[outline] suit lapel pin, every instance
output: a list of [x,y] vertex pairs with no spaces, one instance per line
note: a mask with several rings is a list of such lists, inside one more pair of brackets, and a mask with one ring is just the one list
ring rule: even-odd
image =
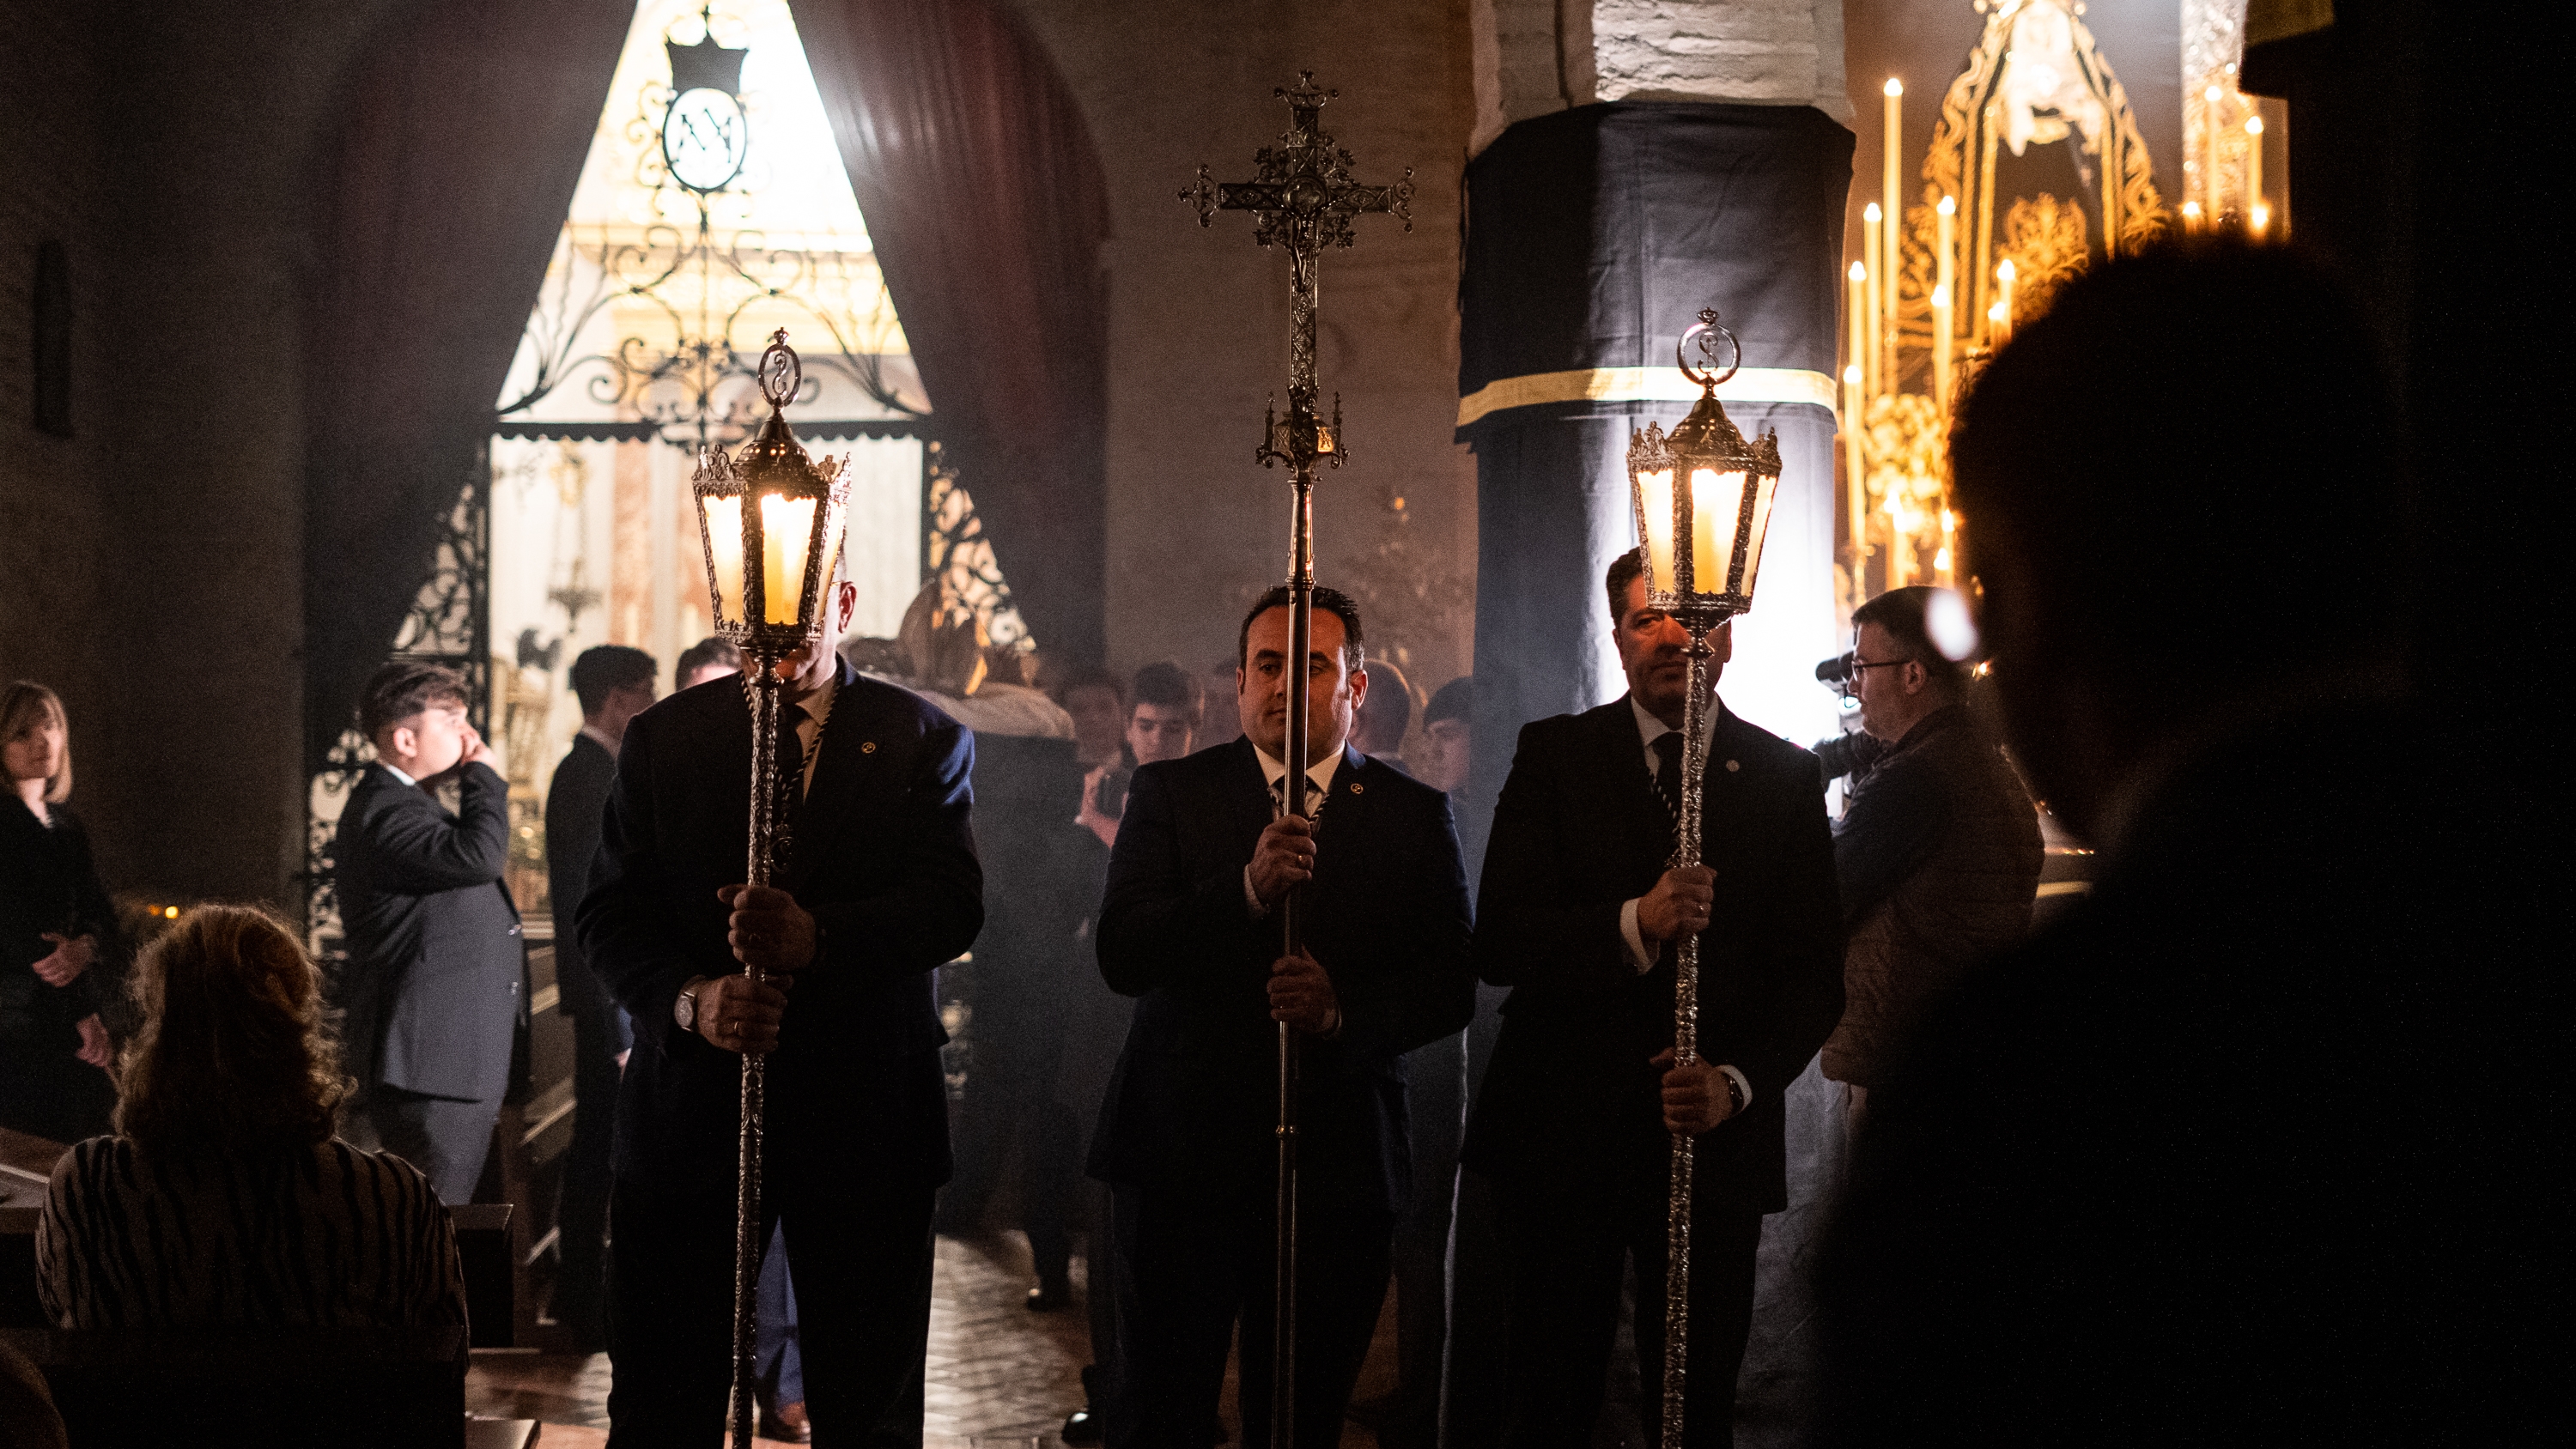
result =
[[1359,782],[1353,781],[1349,786],[1349,792],[1355,795],[1360,794],[1364,792],[1364,786]]
[[[874,754],[878,747],[874,741],[865,741],[860,744],[861,754]],[[1729,768],[1734,768],[1731,761]]]
[[1740,765],[1738,760],[1730,759],[1724,762],[1726,770],[1730,772],[1736,772],[1740,770]]

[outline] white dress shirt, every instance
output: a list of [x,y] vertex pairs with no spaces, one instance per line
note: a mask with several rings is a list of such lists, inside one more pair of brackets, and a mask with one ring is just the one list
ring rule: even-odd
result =
[[590,739],[614,758],[620,754],[620,741],[611,737],[603,730],[592,724],[585,722],[578,731],[578,735]]
[[[1342,760],[1342,749],[1336,748],[1308,769],[1310,818],[1320,814],[1322,803],[1328,797],[1332,781]],[[1287,773],[1286,763],[1255,745],[1256,756],[1263,770],[1266,787],[1271,791],[1274,802],[1274,819],[1284,811],[1284,783]],[[1253,887],[1250,867],[1247,863],[1243,876],[1246,906],[1255,920],[1266,917],[1271,908],[1261,901]]]
[[[1658,775],[1662,762],[1655,743],[1664,736],[1680,732],[1645,709],[1632,693],[1628,699],[1639,733],[1644,765],[1651,781]],[[1648,950],[1639,925],[1640,898],[1631,898],[1622,905],[1620,927],[1630,965],[1641,975],[1653,969],[1660,953]],[[1734,1083],[1746,1108],[1754,1098],[1749,1081],[1735,1066],[1720,1064],[1717,1069]],[[1703,712],[1703,750],[1712,736],[1720,711],[1714,698]]]

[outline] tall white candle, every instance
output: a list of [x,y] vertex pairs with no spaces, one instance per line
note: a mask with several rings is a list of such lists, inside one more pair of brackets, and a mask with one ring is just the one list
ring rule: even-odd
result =
[[1903,84],[1891,76],[1882,88],[1885,99],[1883,151],[1883,255],[1872,261],[1881,278],[1882,330],[1885,340],[1880,379],[1882,391],[1894,391],[1894,374],[1899,366],[1896,348],[1900,315],[1901,241],[1905,215],[1901,191],[1902,109]]

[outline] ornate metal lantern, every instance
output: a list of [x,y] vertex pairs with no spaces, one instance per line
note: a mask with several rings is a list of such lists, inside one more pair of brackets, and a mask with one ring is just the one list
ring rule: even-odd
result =
[[[1688,633],[1682,793],[1672,868],[1700,865],[1710,647],[1706,635],[1735,615],[1749,611],[1781,470],[1776,432],[1750,444],[1727,417],[1714,392],[1741,364],[1741,344],[1705,309],[1676,344],[1676,364],[1704,393],[1687,417],[1667,435],[1654,422],[1632,435],[1628,463],[1650,604],[1678,621]],[[1681,1444],[1688,1322],[1689,1247],[1694,1145],[1691,1135],[1676,1133],[1670,1159],[1664,1375],[1661,1444]],[[1695,1060],[1698,938],[1687,934],[1677,943],[1674,1061],[1681,1065]],[[1713,364],[1721,335],[1733,354],[1722,373]],[[1685,354],[1695,340],[1703,365],[1695,368]]]
[[707,565],[713,619],[717,634],[773,664],[817,637],[824,623],[823,600],[839,550],[849,483],[841,460],[814,463],[795,439],[782,411],[801,387],[801,363],[780,328],[759,362],[758,383],[773,413],[737,457],[707,449],[692,480]]
[[[1719,404],[1714,389],[1736,374],[1742,348],[1712,310],[1704,310],[1676,345],[1676,362],[1685,376],[1702,387],[1704,395],[1668,436],[1653,422],[1632,435],[1628,463],[1640,538],[1646,548],[1649,597],[1654,606],[1673,615],[1696,636],[1749,609],[1781,471],[1776,433],[1764,432],[1758,443],[1748,442]],[[1720,335],[1734,354],[1722,373],[1715,370],[1714,357]],[[1696,340],[1705,367],[1693,367],[1685,351]]]
[[[801,389],[801,364],[780,328],[759,361],[758,381],[773,414],[736,457],[708,448],[692,480],[716,631],[743,649],[741,678],[752,716],[751,796],[746,880],[752,885],[769,885],[781,835],[778,812],[782,783],[777,750],[781,709],[780,662],[819,637],[826,623],[826,600],[840,547],[849,482],[841,459],[815,464],[795,440],[782,411]],[[735,1449],[749,1449],[752,1433],[756,1282],[758,1278],[762,1123],[765,1105],[764,1057],[746,1052],[742,1064],[738,1162],[733,1389],[728,1435]],[[756,987],[764,972],[752,965],[747,971]]]

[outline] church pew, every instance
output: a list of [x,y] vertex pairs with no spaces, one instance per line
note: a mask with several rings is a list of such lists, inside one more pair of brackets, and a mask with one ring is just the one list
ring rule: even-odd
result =
[[338,1449],[355,1442],[392,1449],[457,1449],[465,1443],[464,1374],[468,1353],[466,1331],[451,1327],[421,1330],[377,1330],[287,1334],[204,1334],[79,1332],[18,1328],[0,1329],[0,1337],[42,1370],[74,1444],[83,1449],[142,1449],[180,1443],[257,1443],[265,1449]]

